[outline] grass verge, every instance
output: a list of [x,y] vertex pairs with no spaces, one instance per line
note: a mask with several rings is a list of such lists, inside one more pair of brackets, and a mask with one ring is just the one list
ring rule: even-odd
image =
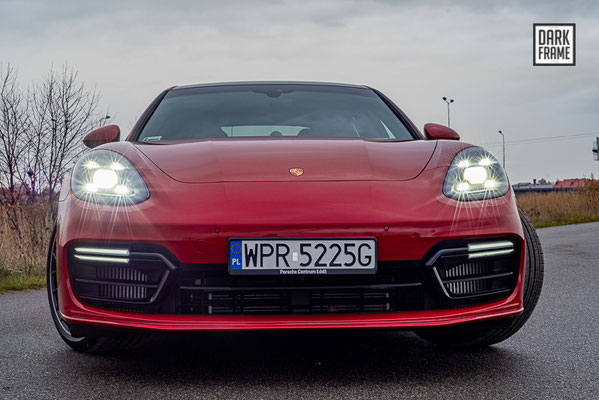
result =
[[556,226],[562,226],[566,225],[586,223],[595,222],[599,222],[599,216],[595,217],[591,217],[587,218],[583,217],[577,218],[573,218],[562,221],[556,221],[533,223],[536,229],[541,228]]
[[0,204],[0,292],[38,288],[45,287],[45,269],[47,248],[54,221],[51,204],[43,201],[12,204]]
[[595,182],[581,190],[569,192],[535,193],[530,193],[522,195],[517,198],[518,205],[531,220],[536,228],[592,222],[599,221],[599,183]]
[[0,293],[11,291],[30,289],[36,289],[45,287],[46,283],[45,269],[41,268],[35,268],[28,274],[21,272],[13,272],[0,269]]

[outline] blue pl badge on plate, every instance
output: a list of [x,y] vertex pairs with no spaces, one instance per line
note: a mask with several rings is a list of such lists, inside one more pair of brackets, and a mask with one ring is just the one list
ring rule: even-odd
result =
[[238,270],[242,269],[242,244],[241,240],[231,240],[229,243],[229,262],[230,268]]

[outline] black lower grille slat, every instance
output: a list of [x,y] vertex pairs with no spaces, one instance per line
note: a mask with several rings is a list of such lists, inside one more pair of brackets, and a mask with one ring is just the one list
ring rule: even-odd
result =
[[514,286],[517,275],[514,269],[518,265],[513,262],[513,257],[509,257],[505,259],[487,260],[472,262],[466,262],[455,265],[439,265],[435,266],[436,275],[447,296],[452,299],[480,297],[485,297],[502,294],[506,292],[511,291]]
[[[384,288],[391,288],[414,287],[421,286],[422,282],[415,282],[413,283],[403,283],[383,285],[374,285],[336,286],[302,286],[302,289],[306,290],[339,289],[358,289],[366,287],[371,289]],[[193,291],[196,290],[204,291],[208,290],[231,291],[235,291],[239,290],[239,287],[230,287],[222,286],[224,287],[210,286],[207,287],[203,286],[181,286],[180,289]],[[263,290],[266,288],[273,290],[293,290],[298,288],[292,286],[282,287],[263,287],[243,287],[243,290],[248,291],[256,291]]]
[[450,283],[467,282],[471,282],[481,280],[493,279],[510,276],[514,274],[514,272],[509,272],[493,274],[478,276],[472,276],[460,278],[444,280],[444,283],[448,284]]
[[178,312],[186,314],[273,314],[379,312],[414,310],[423,307],[422,277],[416,262],[405,266],[381,263],[378,274],[368,276],[362,275],[334,275],[315,277],[306,276],[301,278],[285,276],[232,276],[227,273],[226,265],[214,267],[219,269],[215,271],[207,267],[203,269],[190,267],[180,273],[178,292]]
[[116,280],[110,281],[106,281],[87,279],[76,278],[75,280],[78,282],[85,283],[100,285],[105,285],[118,287],[143,288],[151,288],[156,289],[159,285],[157,284],[133,283],[129,281],[125,281],[121,282]]

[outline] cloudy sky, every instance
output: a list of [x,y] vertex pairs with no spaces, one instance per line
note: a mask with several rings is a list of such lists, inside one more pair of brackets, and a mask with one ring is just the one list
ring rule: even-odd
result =
[[[500,128],[506,135],[507,169],[513,183],[538,178],[550,179],[597,175],[598,165],[592,160],[591,143],[599,133],[599,1],[531,1],[524,5],[517,1],[438,1],[224,1],[78,1],[0,1],[0,63],[16,66],[23,84],[35,81],[52,65],[59,66],[66,62],[79,71],[81,79],[101,92],[103,104],[126,133],[145,108],[161,90],[173,85],[206,82],[250,80],[303,80],[357,83],[374,86],[390,96],[421,129],[425,122],[446,123],[446,106],[441,96],[455,98],[451,113],[452,125],[465,141],[482,145],[501,158]],[[536,22],[577,23],[577,67],[532,67],[532,24]]]

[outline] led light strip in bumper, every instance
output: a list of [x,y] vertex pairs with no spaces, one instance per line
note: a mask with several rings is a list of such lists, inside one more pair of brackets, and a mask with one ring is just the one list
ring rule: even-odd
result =
[[512,242],[508,241],[499,241],[495,242],[488,242],[482,243],[468,244],[468,258],[471,259],[483,258],[510,254],[514,252],[514,246]]
[[469,259],[479,259],[491,257],[509,255],[514,252],[514,243],[508,240],[500,240],[496,241],[492,241],[468,244],[467,247],[453,248],[446,248],[438,251],[424,264],[427,266],[433,266],[438,259],[447,256],[463,256]]
[[75,247],[74,252],[80,254],[75,254],[74,257],[82,261],[103,262],[108,262],[124,264],[129,263],[129,257],[130,253],[128,249],[95,248],[93,247]]

